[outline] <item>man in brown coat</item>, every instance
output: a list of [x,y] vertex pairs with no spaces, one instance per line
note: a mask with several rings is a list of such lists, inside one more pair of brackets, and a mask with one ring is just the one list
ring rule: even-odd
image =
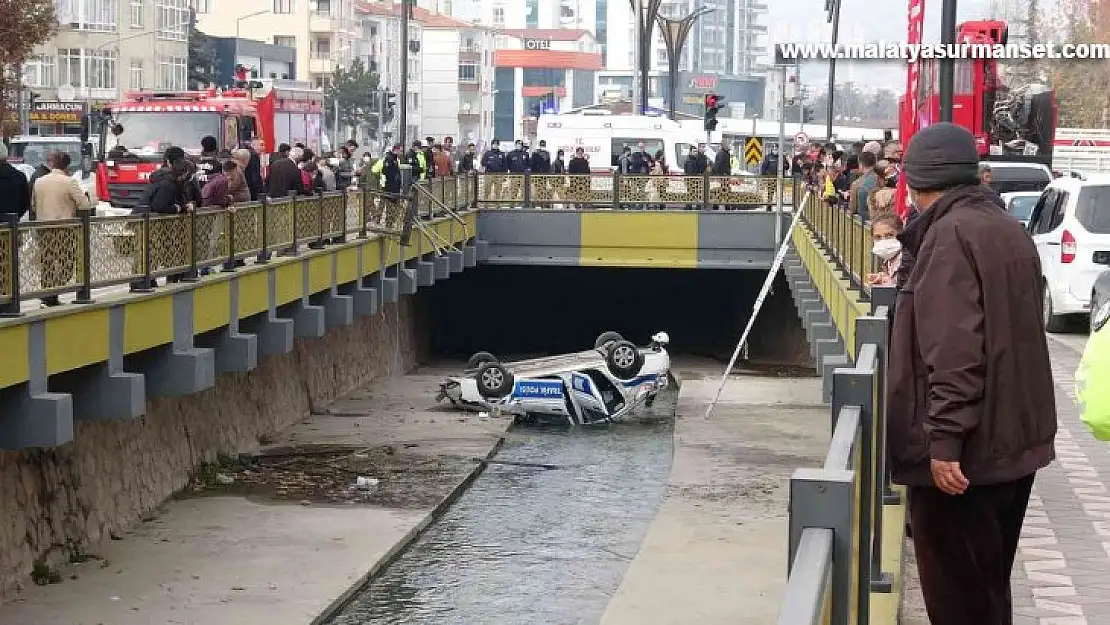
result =
[[[37,181],[32,192],[32,217],[37,221],[62,221],[77,219],[79,210],[92,210],[91,202],[76,180],[69,175],[70,157],[65,152],[57,151],[47,156],[51,172]],[[46,290],[70,286],[75,277],[79,229],[75,226],[61,226],[54,228],[42,228],[36,230],[38,246],[37,255],[41,273],[41,288]],[[41,299],[45,306],[58,306],[60,302],[57,295],[50,295]]]
[[1012,622],[1010,576],[1035,472],[1052,462],[1057,421],[1050,361],[1041,315],[1042,273],[1037,251],[1020,224],[1001,209],[999,196],[979,184],[978,155],[974,138],[966,129],[947,123],[930,125],[913,138],[902,161],[911,203],[919,212],[899,238],[911,264],[903,265],[904,283],[896,300],[890,347],[888,402],[889,425],[888,448],[895,482],[909,486],[910,521],[924,598],[931,622],[940,625],[1006,625]]

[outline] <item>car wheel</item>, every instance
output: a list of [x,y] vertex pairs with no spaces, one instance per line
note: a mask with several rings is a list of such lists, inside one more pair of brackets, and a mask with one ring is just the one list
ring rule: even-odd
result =
[[629,379],[635,377],[642,369],[644,362],[643,355],[637,347],[629,341],[622,340],[611,344],[606,355],[607,365],[614,376],[620,379]]
[[1060,315],[1055,314],[1051,295],[1051,291],[1047,284],[1044,286],[1043,319],[1046,332],[1058,333],[1066,330],[1066,318]]
[[487,363],[498,363],[499,359],[489,352],[477,352],[469,358],[466,365],[468,370],[475,370]]
[[494,362],[486,362],[479,367],[475,375],[479,394],[488,399],[496,399],[504,397],[510,393],[514,383],[513,375],[502,364]]
[[607,331],[599,335],[595,341],[594,349],[600,349],[609,343],[623,341],[623,337],[618,333],[613,331]]

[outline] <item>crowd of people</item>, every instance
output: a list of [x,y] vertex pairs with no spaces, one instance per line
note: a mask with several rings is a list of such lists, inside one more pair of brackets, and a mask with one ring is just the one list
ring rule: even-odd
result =
[[[989,168],[981,166],[975,139],[968,130],[946,122],[927,126],[913,137],[903,157],[899,143],[857,145],[850,155],[819,148],[796,162],[811,193],[871,223],[874,254],[882,260],[881,271],[868,277],[870,284],[892,286],[897,290],[891,318],[886,378],[887,457],[894,482],[908,487],[908,531],[913,540],[922,592],[930,621],[938,625],[1002,625],[1014,622],[1010,579],[1035,474],[1053,461],[1057,419],[1053,378],[1042,316],[1042,271],[1037,249],[1021,223],[1006,212],[1000,196],[989,185]],[[906,191],[905,210],[895,210],[894,194],[899,182]]]

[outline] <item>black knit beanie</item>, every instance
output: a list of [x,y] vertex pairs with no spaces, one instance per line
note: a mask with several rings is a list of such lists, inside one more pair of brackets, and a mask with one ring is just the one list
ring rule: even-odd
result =
[[913,136],[902,160],[902,172],[909,188],[919,191],[930,191],[943,190],[962,185],[979,184],[979,155],[973,135],[964,128],[951,123],[942,122],[927,126]]

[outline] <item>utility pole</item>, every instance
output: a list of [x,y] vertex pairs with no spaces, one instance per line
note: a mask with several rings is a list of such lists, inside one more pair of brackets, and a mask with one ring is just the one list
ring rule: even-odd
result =
[[[782,65],[778,68],[780,73],[780,98],[778,144],[777,154],[775,155],[777,176],[776,207],[776,213],[774,235],[776,248],[782,241],[782,222],[784,202],[783,196],[784,192],[784,175],[782,159],[785,154],[785,128],[788,70],[787,65]],[[800,208],[794,207],[795,212]]]
[[[828,106],[826,136],[831,139],[833,132],[836,72],[836,59],[834,54],[829,60],[828,92],[827,101]],[[841,0],[826,0],[827,20],[832,23],[831,42],[834,48],[838,45],[839,35],[839,23],[841,4]]]
[[401,55],[401,69],[399,103],[398,128],[398,141],[403,149],[407,149],[406,135],[407,129],[408,76],[409,64],[409,20],[414,0],[403,0],[401,7],[400,25],[402,46]]
[[[950,58],[941,58],[938,70],[940,121],[950,123],[953,119],[954,59]],[[955,44],[957,15],[957,0],[943,0],[941,19],[941,41],[942,45],[950,46]]]
[[633,89],[633,114],[645,115],[646,97],[647,84],[647,77],[642,72],[645,46],[643,42],[644,37],[643,10],[643,0],[635,0],[634,5],[635,32],[634,37],[636,43],[635,62],[636,71],[634,72]]

